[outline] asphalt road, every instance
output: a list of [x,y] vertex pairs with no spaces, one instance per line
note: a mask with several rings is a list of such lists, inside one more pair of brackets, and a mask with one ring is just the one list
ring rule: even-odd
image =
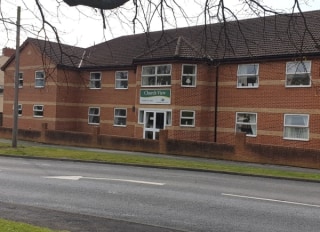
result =
[[[20,208],[27,211],[23,217],[28,217],[27,209],[38,212],[40,222],[42,214],[46,219],[46,212],[59,216],[51,216],[53,220],[60,218],[60,229],[69,229],[70,220],[62,220],[68,217],[78,220],[85,218],[89,221],[104,222],[104,228],[84,229],[82,231],[172,231],[176,230],[185,231],[211,231],[228,232],[233,231],[242,232],[268,232],[273,231],[290,232],[313,231],[318,232],[320,227],[320,183],[282,180],[212,173],[146,168],[128,166],[42,160],[13,158],[0,158],[0,216]],[[121,224],[125,225],[124,229],[116,229]]]

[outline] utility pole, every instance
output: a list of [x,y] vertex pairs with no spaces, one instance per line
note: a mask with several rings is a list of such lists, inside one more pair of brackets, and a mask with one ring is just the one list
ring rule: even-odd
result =
[[17,147],[17,142],[18,122],[18,106],[19,86],[19,75],[20,57],[20,53],[19,49],[20,45],[20,22],[21,8],[22,7],[18,6],[17,11],[17,21],[16,25],[17,29],[16,36],[16,44],[15,63],[15,69],[14,88],[14,106],[13,119],[12,138],[12,147],[15,148]]

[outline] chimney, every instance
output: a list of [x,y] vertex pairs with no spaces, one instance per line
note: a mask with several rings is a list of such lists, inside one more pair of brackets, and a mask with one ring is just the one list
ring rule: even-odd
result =
[[11,57],[14,53],[15,55],[15,49],[9,48],[5,47],[7,48],[3,48],[2,51],[2,55],[7,57]]

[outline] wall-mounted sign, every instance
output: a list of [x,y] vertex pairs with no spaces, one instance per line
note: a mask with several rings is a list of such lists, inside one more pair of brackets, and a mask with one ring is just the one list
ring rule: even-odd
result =
[[155,89],[157,90],[151,89],[143,89],[141,90],[140,91],[140,104],[171,104],[171,90],[163,90]]

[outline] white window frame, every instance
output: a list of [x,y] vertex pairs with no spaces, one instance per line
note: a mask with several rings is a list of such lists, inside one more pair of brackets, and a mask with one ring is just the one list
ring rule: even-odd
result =
[[[34,105],[33,106],[33,117],[38,117],[36,118],[43,117],[44,117],[44,105],[40,105],[36,104]],[[39,112],[40,114],[40,115],[36,113]],[[39,108],[41,109],[36,109]]]
[[[296,87],[311,87],[311,65],[312,65],[311,61],[297,61],[293,62],[287,62],[286,65],[286,74],[285,87],[291,87],[289,88]],[[309,78],[309,83],[307,84],[303,84],[304,78]],[[300,77],[303,76],[305,77]],[[294,84],[291,83],[293,82]]]
[[[180,113],[180,126],[183,127],[195,127],[195,111],[191,110],[181,110]],[[185,113],[191,113],[194,115],[190,116],[186,116],[182,115]],[[188,122],[192,121],[191,122],[191,123]]]
[[[307,114],[284,114],[284,125],[283,138],[287,140],[310,141],[309,140],[309,136],[310,132],[309,125],[309,120],[310,116]],[[296,117],[300,116],[303,117],[302,120],[305,125],[299,124],[290,124],[288,121],[290,116]],[[288,131],[290,128],[295,129],[300,129],[300,131],[291,131],[292,136],[287,135],[291,132]],[[301,133],[306,133],[306,135],[305,137],[301,136],[300,138]],[[304,132],[302,131],[305,130]]]
[[165,112],[166,114],[166,122],[165,126],[167,127],[168,126],[172,126],[172,110],[162,109],[154,109],[142,108],[144,109],[139,109],[138,114],[138,124],[144,124],[144,112],[147,111],[161,112]]
[[[90,72],[89,88],[92,89],[101,89],[102,85],[102,73],[100,72]],[[99,78],[97,79],[95,79],[97,73],[98,75],[99,73]]]
[[[172,75],[172,65],[170,64],[163,64],[161,65],[154,65],[142,66],[141,75],[141,86],[144,87],[156,87],[171,86],[172,78],[171,73]],[[159,71],[160,67],[163,67],[166,66],[170,68],[169,73],[158,73],[158,69]],[[154,73],[146,73],[143,71],[148,69],[154,69]],[[149,78],[146,80],[144,79]],[[145,83],[148,82],[148,84]]]
[[[237,132],[241,132],[246,133],[246,136],[252,137],[256,137],[257,135],[257,113],[249,112],[236,112],[236,117],[235,130],[236,134]],[[254,116],[254,120],[252,122],[250,116]]]
[[[44,88],[45,86],[45,72],[42,70],[38,71],[35,71],[35,88]],[[38,73],[42,73],[42,76],[39,76]],[[43,83],[40,85],[38,85],[38,81],[39,82]]]
[[[237,76],[237,88],[258,88],[259,86],[259,64],[255,63],[251,64],[240,64],[238,65]],[[256,79],[256,82],[249,82],[250,79]],[[252,71],[255,71],[255,73],[253,72],[251,74],[249,69],[248,71],[249,68],[253,70]],[[242,72],[245,71],[247,72]]]
[[18,104],[18,116],[22,116],[22,111],[23,113],[22,109],[23,111],[22,104]]
[[[196,87],[197,71],[197,65],[195,64],[183,64],[182,67],[181,85],[181,86],[186,87]],[[195,68],[194,69],[194,73],[185,73],[185,67],[189,67],[187,66]]]
[[[114,108],[114,126],[125,127],[127,126],[127,109],[125,108]],[[116,113],[120,111],[125,112],[125,115],[120,115]],[[123,121],[124,119],[124,123]]]
[[[99,125],[100,123],[100,107],[89,107],[88,110],[88,124],[91,125]],[[92,112],[91,113],[91,109],[98,109],[98,113]],[[98,122],[94,122],[95,117],[96,118],[98,119]]]
[[18,81],[19,85],[18,83],[19,88],[23,88],[23,72],[19,72],[19,76],[18,80],[19,79]]
[[[115,89],[128,89],[128,71],[116,71],[115,74]],[[122,84],[123,82],[127,84],[123,85]],[[126,77],[127,78],[122,79],[122,77]],[[123,76],[122,76],[122,72],[125,75]]]

